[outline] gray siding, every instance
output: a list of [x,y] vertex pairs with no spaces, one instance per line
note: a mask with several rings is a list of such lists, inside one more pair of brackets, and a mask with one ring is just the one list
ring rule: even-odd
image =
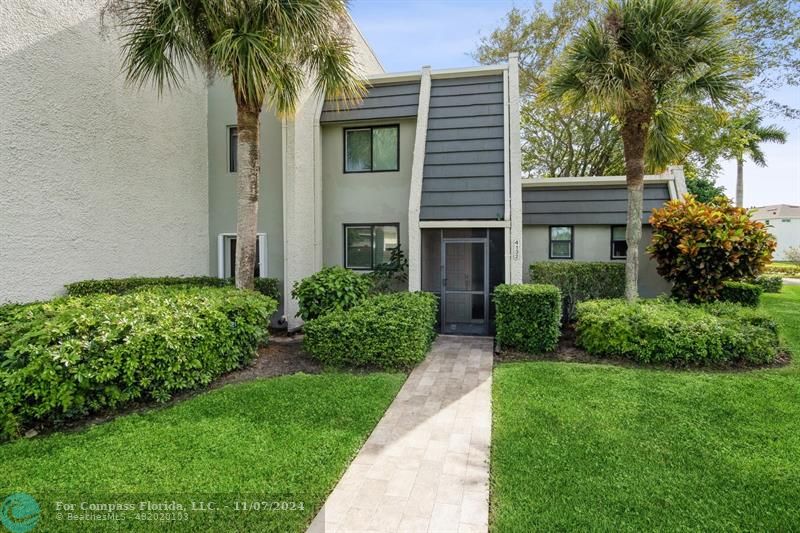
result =
[[503,77],[498,75],[459,78],[433,79],[431,83],[431,97],[427,133],[420,216],[420,220],[471,219],[502,219],[504,212],[504,170]]
[[[540,187],[523,189],[523,224],[569,225],[580,224],[626,224],[627,192],[625,186],[609,187],[569,187],[557,186],[545,188]],[[643,212],[643,222],[647,222],[652,210],[661,206],[671,198],[666,184],[645,185]]]
[[420,81],[379,85],[372,86],[363,100],[359,105],[346,109],[342,107],[340,103],[334,100],[328,100],[324,103],[320,119],[321,123],[360,120],[411,117],[417,117]]

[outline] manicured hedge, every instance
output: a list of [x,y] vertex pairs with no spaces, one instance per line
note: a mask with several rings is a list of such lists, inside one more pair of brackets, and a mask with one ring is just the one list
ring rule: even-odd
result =
[[625,281],[625,263],[597,262],[555,261],[532,263],[529,267],[531,283],[551,284],[559,288],[561,293],[564,317],[564,321],[573,321],[576,317],[576,306],[579,302],[592,299],[613,298],[619,298],[624,295]]
[[360,303],[368,297],[372,286],[372,281],[370,277],[339,266],[333,266],[324,268],[318,272],[294,284],[291,296],[298,301],[298,311],[297,315],[306,321],[314,319],[334,310],[347,310]]
[[780,293],[783,285],[783,280],[781,276],[777,275],[763,275],[756,278],[755,283],[760,286],[765,293]]
[[[67,294],[73,296],[82,296],[94,294],[124,294],[132,291],[154,286],[161,287],[177,286],[194,287],[221,287],[232,286],[235,281],[231,278],[220,278],[208,276],[195,276],[193,277],[145,277],[113,278],[97,280],[88,280],[72,283],[65,286]],[[254,283],[257,291],[277,301],[280,301],[279,281],[275,278],[255,278]]]
[[778,354],[779,342],[776,323],[763,311],[731,303],[721,302],[700,305],[658,299],[654,300],[641,300],[633,305],[621,300],[598,300],[578,304],[577,344],[595,355],[622,357],[645,363],[654,362],[701,365],[730,362],[752,364],[771,363]]
[[732,281],[725,281],[720,291],[720,301],[732,302],[751,307],[756,307],[759,305],[762,288],[758,285],[744,282]]
[[494,299],[496,310],[496,339],[502,348],[514,349],[530,353],[540,353],[550,351],[556,348],[560,335],[561,315],[562,311],[561,294],[558,288],[552,285],[538,284],[524,284],[522,285],[498,285],[494,291]]
[[409,368],[423,360],[434,338],[437,310],[437,299],[433,294],[421,293],[395,293],[370,297],[349,310],[335,310],[307,322],[304,327],[305,334],[304,347],[314,357],[324,363],[336,366],[372,366],[384,368]]
[[258,343],[266,339],[268,319],[278,306],[275,300],[254,292],[225,288],[152,288],[121,295],[100,294],[81,297],[66,297],[47,302],[5,308],[0,314],[0,438],[14,436],[23,428],[37,422],[54,422],[77,418],[93,412],[116,408],[134,400],[168,400],[175,392],[205,385],[221,374],[239,367],[253,358]]
[[785,277],[800,277],[800,264],[788,263],[772,263],[765,266],[764,273],[769,274],[781,275]]

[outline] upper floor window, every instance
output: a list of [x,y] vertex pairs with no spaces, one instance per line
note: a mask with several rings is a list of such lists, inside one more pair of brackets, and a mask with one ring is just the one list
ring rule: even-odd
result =
[[349,128],[344,130],[344,172],[348,173],[355,172],[368,172],[395,171],[399,170],[399,124],[389,126],[375,126],[356,128]]
[[228,172],[232,173],[236,173],[238,169],[237,161],[238,159],[238,128],[235,126],[228,126]]
[[573,226],[549,226],[549,259],[573,259]]
[[625,259],[627,256],[626,226],[611,226],[611,259]]
[[344,226],[345,238],[345,264],[346,268],[358,270],[372,270],[378,265],[391,261],[391,251],[399,246],[399,224],[348,224]]

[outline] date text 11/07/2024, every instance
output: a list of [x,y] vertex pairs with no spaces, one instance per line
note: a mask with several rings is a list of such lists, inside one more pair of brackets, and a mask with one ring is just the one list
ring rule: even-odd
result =
[[149,501],[131,502],[83,502],[75,503],[55,501],[55,511],[73,511],[118,512],[122,511],[177,512],[212,512],[221,510],[232,511],[304,511],[304,502],[300,501],[241,500],[237,500],[230,502],[221,502],[214,500],[208,500],[196,501],[192,500],[185,503],[176,501],[166,502],[153,502]]

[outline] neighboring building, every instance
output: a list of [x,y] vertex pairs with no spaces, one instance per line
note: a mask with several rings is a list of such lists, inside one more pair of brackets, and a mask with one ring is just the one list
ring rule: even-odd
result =
[[[268,111],[261,115],[262,162],[258,275],[279,278],[285,303],[281,311],[289,327],[298,326],[297,305],[289,297],[293,283],[331,264],[366,272],[387,258],[392,248],[400,245],[409,259],[409,289],[431,291],[441,295],[443,331],[458,333],[487,333],[492,319],[491,289],[500,282],[522,283],[530,262],[541,260],[623,261],[625,252],[619,227],[625,224],[626,194],[623,177],[521,180],[517,57],[513,53],[505,65],[387,74],[353,24],[358,62],[372,85],[362,104],[348,110],[309,92],[304,93],[294,120],[280,120]],[[218,80],[208,88],[201,79],[159,101],[153,92],[127,88],[120,82],[118,51],[112,42],[100,40],[92,1],[42,2],[35,12],[20,0],[0,6],[0,139],[4,148],[0,153],[0,270],[0,301],[38,300],[59,293],[65,283],[87,278],[204,274],[229,277],[234,270],[236,214],[236,112],[229,80]],[[652,209],[686,191],[681,170],[676,168],[646,179],[644,222]],[[652,296],[669,288],[643,254],[641,292]]]
[[777,239],[777,248],[773,259],[777,261],[787,260],[786,251],[791,247],[800,248],[800,206],[781,204],[777,205],[765,206],[756,208],[751,218],[768,224],[770,233]]

